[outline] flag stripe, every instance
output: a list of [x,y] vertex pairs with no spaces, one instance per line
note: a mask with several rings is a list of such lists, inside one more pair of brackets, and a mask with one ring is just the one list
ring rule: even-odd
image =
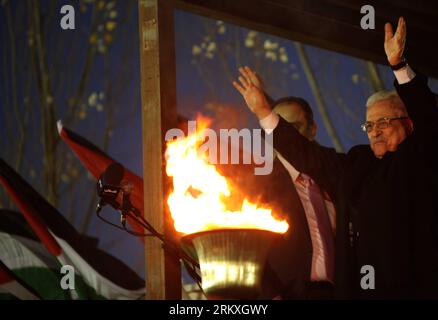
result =
[[[75,271],[84,276],[88,273],[92,273],[95,279],[110,279],[116,286],[129,290],[144,290],[144,281],[131,269],[118,259],[101,250],[96,247],[90,245],[89,239],[82,236],[72,227],[66,219],[9,166],[5,162],[0,160],[0,175],[8,184],[7,191],[11,194],[12,198],[17,204],[21,204],[20,208],[25,216],[27,221],[31,221],[30,224],[32,228],[39,227],[33,230],[40,232],[45,227],[50,236],[51,241],[57,245],[57,252],[49,251],[57,256],[60,261],[67,261],[72,262],[72,266],[78,267]],[[62,252],[65,248],[69,249],[69,252]],[[60,246],[59,242],[62,238],[63,245]],[[87,267],[87,269],[78,270],[85,266]],[[40,241],[45,241],[39,235]],[[91,279],[85,276],[84,280]],[[33,222],[38,221],[38,226]],[[86,264],[82,263],[82,260],[86,262]]]
[[[3,184],[9,194],[28,222],[32,227],[38,237],[46,247],[48,251],[52,254],[56,256],[61,253],[61,249],[52,235],[48,231],[41,219],[36,215],[32,213],[32,209],[25,203],[17,193],[8,180],[4,175],[0,175],[0,180]],[[2,159],[0,159],[0,166],[6,165],[5,164]]]
[[[129,290],[118,285],[98,272],[86,261],[64,240],[55,236],[63,249],[63,253],[59,257],[60,262],[64,265],[71,265],[75,267],[75,271],[99,294],[108,299],[139,299],[145,296],[145,292],[144,283],[141,284],[143,285],[139,288]],[[84,270],[88,272],[83,272]]]
[[0,259],[12,270],[20,268],[31,267],[36,267],[59,268],[53,256],[46,252],[46,248],[40,244],[42,243],[23,237],[13,235],[0,231]]
[[[62,289],[60,285],[60,281],[62,276],[60,272],[60,264],[56,257],[50,254],[41,242],[22,236],[7,233],[0,230],[0,259],[9,270],[19,279],[35,292],[45,299],[70,299],[70,293]],[[4,212],[0,212],[3,217]]]
[[33,300],[40,300],[39,295],[31,288],[27,286],[27,285],[14,275],[14,274],[0,259],[0,289],[4,292],[8,292],[16,297],[20,299]]

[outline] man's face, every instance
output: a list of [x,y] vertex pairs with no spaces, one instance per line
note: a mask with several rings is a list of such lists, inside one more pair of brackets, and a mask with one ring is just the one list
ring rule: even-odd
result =
[[286,121],[293,124],[296,129],[305,137],[310,140],[314,140],[316,133],[316,124],[309,124],[307,120],[305,112],[301,106],[297,103],[283,103],[278,105],[274,107],[274,112],[281,116]]
[[[391,120],[387,128],[379,128],[375,125],[372,131],[367,133],[370,142],[370,146],[377,158],[382,158],[387,151],[395,151],[400,143],[407,137],[407,125],[406,120]],[[394,118],[400,116],[400,111],[391,107],[390,100],[381,100],[368,107],[367,112],[367,122],[372,122],[374,123],[380,119],[385,118]]]

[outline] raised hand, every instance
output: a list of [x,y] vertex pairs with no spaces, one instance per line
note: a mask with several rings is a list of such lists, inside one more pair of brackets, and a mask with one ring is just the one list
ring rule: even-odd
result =
[[398,24],[395,34],[394,35],[392,27],[390,23],[385,23],[385,38],[384,47],[387,58],[390,65],[396,65],[402,61],[403,54],[405,46],[406,38],[406,23],[403,17],[399,17]]
[[240,92],[249,108],[260,120],[264,118],[271,113],[271,108],[265,97],[264,93],[262,89],[262,83],[259,77],[248,67],[238,68],[241,75],[238,77],[239,82],[233,80],[233,86]]
[[263,91],[264,91],[264,84],[262,80],[258,74],[250,68],[247,66],[239,68],[240,73],[250,80],[254,86],[255,86]]

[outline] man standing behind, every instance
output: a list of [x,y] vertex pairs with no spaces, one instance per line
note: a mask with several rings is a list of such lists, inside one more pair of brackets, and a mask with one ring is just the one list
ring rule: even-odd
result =
[[403,58],[406,33],[406,25],[404,19],[400,17],[395,35],[389,22],[385,26],[385,39],[384,46],[388,61],[396,77],[395,85],[399,98],[390,95],[369,101],[366,114],[366,121],[362,126],[370,141],[370,145],[355,146],[346,154],[337,153],[334,149],[320,146],[302,137],[295,128],[273,112],[263,93],[250,82],[250,78],[235,84],[249,107],[256,115],[267,133],[273,135],[274,146],[295,168],[311,177],[331,195],[337,211],[336,286],[340,297],[381,298],[438,298],[438,194],[437,146],[438,136],[438,109],[433,95],[427,85],[426,79],[420,75],[416,75]]
[[[274,244],[267,261],[282,283],[283,289],[277,292],[266,282],[264,298],[270,295],[277,295],[284,299],[298,298],[303,299],[329,299],[333,297],[334,268],[335,253],[334,248],[335,212],[333,204],[328,197],[310,177],[296,170],[280,153],[276,152],[273,168],[269,183],[269,198],[279,200],[282,211],[286,212],[292,225],[284,240]],[[290,123],[306,138],[310,141],[315,140],[317,126],[314,121],[311,107],[305,100],[297,97],[286,97],[273,102],[273,111]],[[238,69],[242,73],[241,81],[249,77],[263,91],[261,79],[247,67]]]

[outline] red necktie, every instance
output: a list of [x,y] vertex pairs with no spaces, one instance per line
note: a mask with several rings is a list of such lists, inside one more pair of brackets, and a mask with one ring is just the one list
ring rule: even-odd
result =
[[322,193],[318,185],[306,175],[300,174],[297,180],[305,186],[308,190],[309,197],[311,202],[314,209],[315,214],[317,222],[317,226],[321,239],[325,265],[328,279],[332,281],[334,280],[334,240],[331,226],[329,217],[327,212]]

